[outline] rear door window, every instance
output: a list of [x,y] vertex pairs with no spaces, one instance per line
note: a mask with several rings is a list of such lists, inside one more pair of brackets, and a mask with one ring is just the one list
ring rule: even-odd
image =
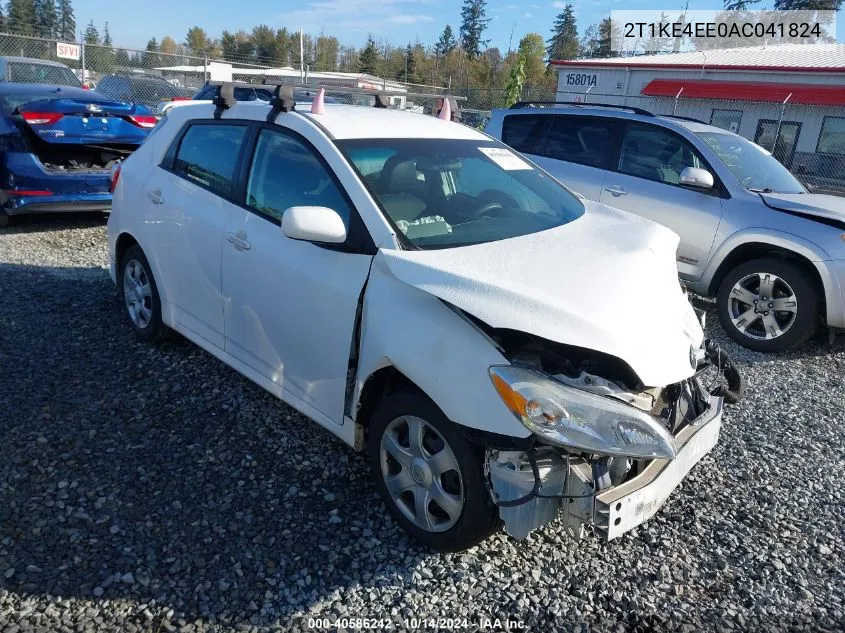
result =
[[538,155],[542,155],[546,139],[546,131],[550,122],[550,117],[545,115],[520,115],[514,114],[505,116],[503,123],[502,136],[503,142],[520,152]]
[[543,154],[547,157],[597,168],[605,169],[609,167],[614,145],[613,141],[614,133],[617,124],[614,120],[579,116],[554,115]]
[[240,151],[247,132],[247,126],[242,124],[216,124],[193,124],[186,131],[182,137],[174,160],[173,171],[178,175],[196,184],[224,197],[231,197],[235,191],[233,181]]

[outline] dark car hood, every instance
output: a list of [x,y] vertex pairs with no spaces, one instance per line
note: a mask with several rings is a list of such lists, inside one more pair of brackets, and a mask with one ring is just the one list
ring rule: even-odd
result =
[[798,215],[816,217],[840,223],[845,224],[845,198],[824,194],[813,194],[809,193],[799,194],[761,193],[759,195],[767,206],[779,210]]

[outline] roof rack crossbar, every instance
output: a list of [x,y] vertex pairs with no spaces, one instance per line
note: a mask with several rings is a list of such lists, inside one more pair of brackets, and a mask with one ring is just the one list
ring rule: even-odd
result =
[[212,101],[215,106],[214,117],[215,119],[219,120],[222,116],[223,111],[228,109],[237,103],[234,93],[234,86],[230,83],[224,83]]
[[597,102],[581,103],[566,101],[521,101],[510,106],[510,109],[520,109],[536,105],[561,105],[575,107],[591,107],[614,108],[629,111],[639,115],[652,117],[655,116],[652,112],[638,107],[623,105]]
[[331,92],[341,94],[372,96],[376,95],[412,97],[433,98],[442,98],[446,96],[458,101],[466,101],[467,97],[444,94],[445,93],[423,93],[405,92],[396,90],[356,88],[351,87],[335,86],[317,83],[311,84],[292,83],[271,81],[265,79],[260,85],[269,86],[283,85],[284,86],[291,86],[296,90],[311,91],[316,92],[321,88],[325,89],[327,93]]
[[266,120],[269,123],[273,123],[278,115],[283,112],[289,112],[295,110],[295,104],[293,92],[293,87],[287,86],[277,85],[271,98],[269,104],[271,108]]

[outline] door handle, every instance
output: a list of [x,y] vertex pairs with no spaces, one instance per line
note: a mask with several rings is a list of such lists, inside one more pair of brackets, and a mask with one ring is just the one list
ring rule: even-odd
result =
[[624,195],[628,193],[622,186],[618,185],[612,185],[604,189],[616,197]]
[[148,190],[147,195],[148,199],[154,204],[159,205],[163,204],[164,201],[161,195],[161,191],[157,189],[158,190]]
[[240,231],[236,234],[232,233],[227,233],[227,241],[233,244],[237,250],[242,251],[250,250],[251,246],[250,242],[246,239],[246,235],[244,231]]

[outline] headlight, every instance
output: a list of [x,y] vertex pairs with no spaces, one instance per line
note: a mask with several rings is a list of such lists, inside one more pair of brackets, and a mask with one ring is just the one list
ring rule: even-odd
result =
[[655,418],[627,404],[602,396],[563,385],[537,372],[524,368],[509,366],[494,366],[489,369],[492,382],[504,403],[529,430],[553,444],[577,448],[590,453],[645,458],[674,458],[677,451],[673,437]]

